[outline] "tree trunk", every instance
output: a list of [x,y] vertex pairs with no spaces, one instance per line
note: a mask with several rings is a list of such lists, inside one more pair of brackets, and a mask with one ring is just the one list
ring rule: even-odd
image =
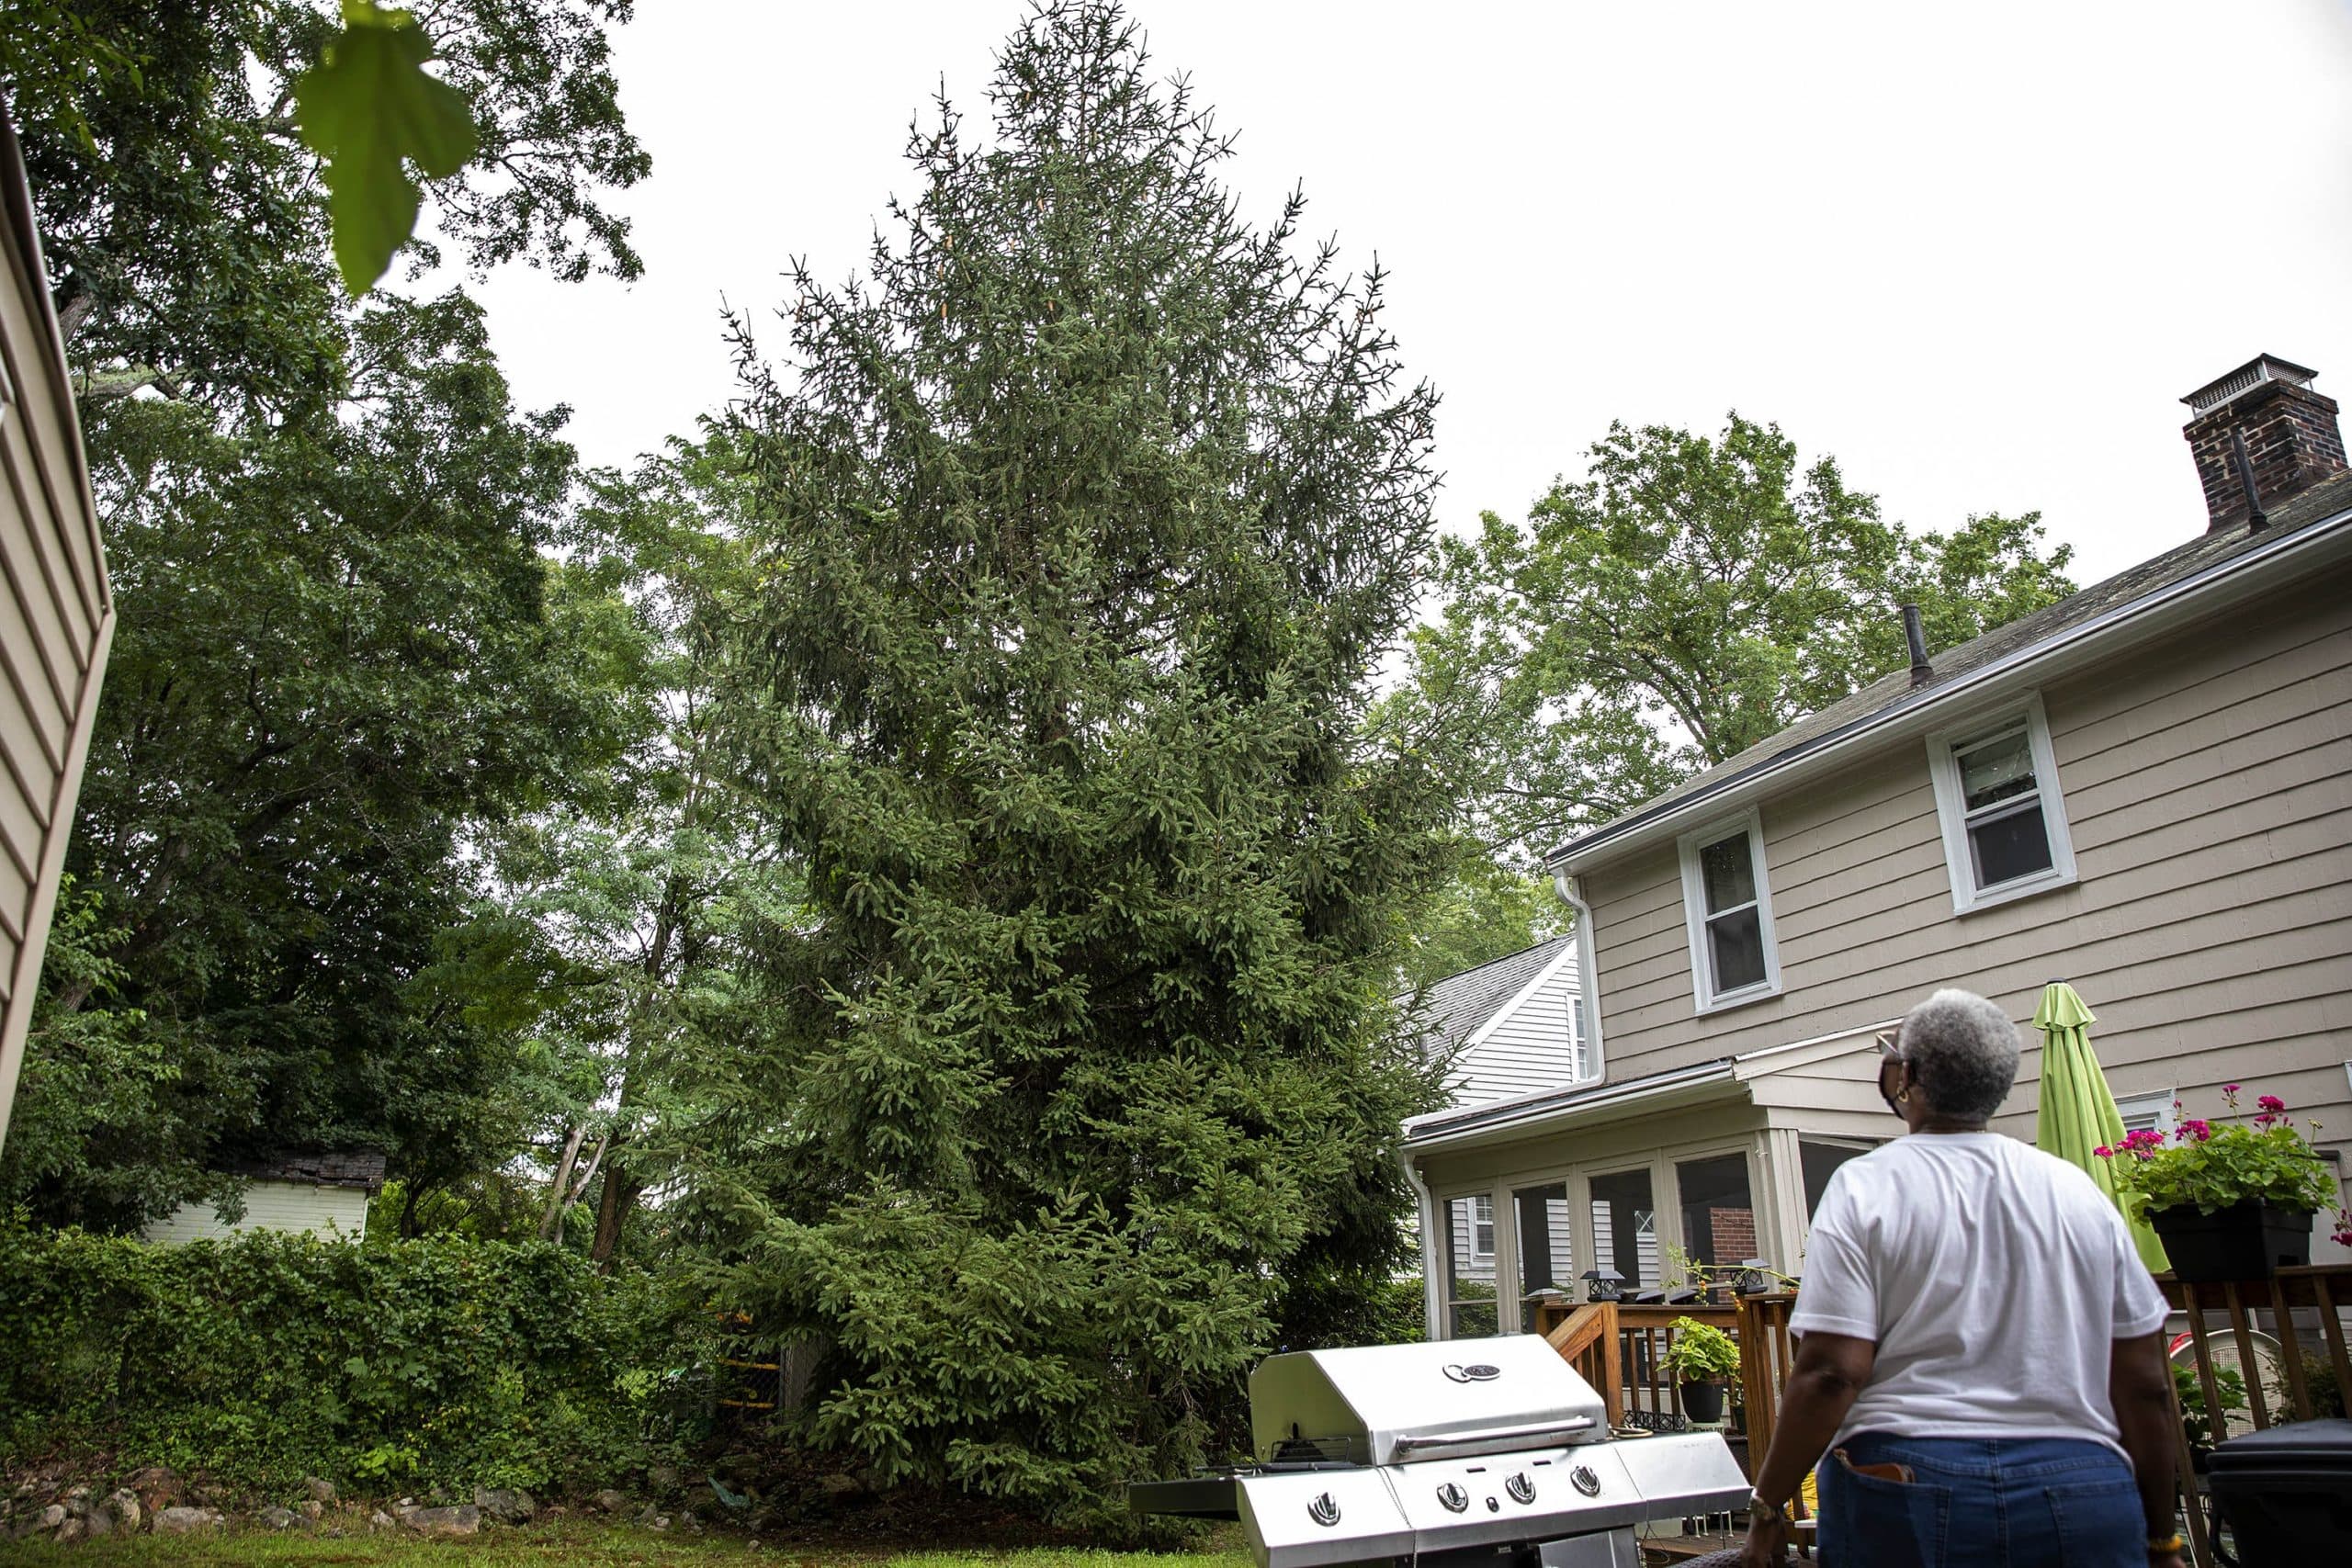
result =
[[596,1228],[590,1250],[590,1260],[607,1272],[621,1229],[640,1193],[642,1186],[629,1175],[620,1156],[616,1139],[615,1147],[609,1154],[600,1191]]
[[586,1129],[582,1122],[572,1128],[552,1178],[548,1201],[537,1232],[540,1240],[551,1239],[558,1235],[567,1190],[571,1184],[571,1175]]

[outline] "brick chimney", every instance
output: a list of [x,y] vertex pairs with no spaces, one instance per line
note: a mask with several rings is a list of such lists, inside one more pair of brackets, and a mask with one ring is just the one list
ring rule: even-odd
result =
[[2183,433],[2190,446],[2209,513],[2209,532],[2246,525],[2250,517],[2245,476],[2240,473],[2233,437],[2242,437],[2258,507],[2267,510],[2348,466],[2335,400],[2312,390],[2313,371],[2265,354],[2183,399],[2193,413]]

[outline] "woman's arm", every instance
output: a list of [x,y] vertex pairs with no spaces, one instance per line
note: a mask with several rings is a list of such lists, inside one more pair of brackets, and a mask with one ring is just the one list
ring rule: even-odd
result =
[[[1873,1340],[1817,1331],[1804,1336],[1774,1418],[1773,1435],[1768,1452],[1755,1472],[1755,1493],[1768,1503],[1784,1504],[1796,1495],[1804,1475],[1819,1460],[1873,1369],[1877,1347]],[[1756,1568],[1781,1561],[1783,1531],[1778,1521],[1753,1513],[1742,1561],[1744,1568]]]
[[[2162,1332],[2111,1341],[2109,1393],[2122,1443],[2133,1471],[2142,1500],[2150,1541],[2174,1537],[2177,1517],[2178,1432],[2174,1406],[2172,1375],[2165,1356],[2165,1337]],[[2182,1554],[2150,1552],[2151,1562],[2157,1568],[2178,1564]]]

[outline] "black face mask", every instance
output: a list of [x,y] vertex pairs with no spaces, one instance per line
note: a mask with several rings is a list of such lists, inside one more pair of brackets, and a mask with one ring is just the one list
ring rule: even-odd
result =
[[1906,1119],[1902,1103],[1885,1089],[1886,1076],[1882,1066],[1878,1079],[1879,1093],[1890,1111],[1900,1119]]

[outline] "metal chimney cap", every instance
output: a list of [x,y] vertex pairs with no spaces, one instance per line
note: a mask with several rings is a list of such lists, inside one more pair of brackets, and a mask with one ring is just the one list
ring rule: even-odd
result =
[[2181,399],[2199,417],[2267,382],[2278,381],[2307,387],[2318,374],[2315,370],[2265,354]]

